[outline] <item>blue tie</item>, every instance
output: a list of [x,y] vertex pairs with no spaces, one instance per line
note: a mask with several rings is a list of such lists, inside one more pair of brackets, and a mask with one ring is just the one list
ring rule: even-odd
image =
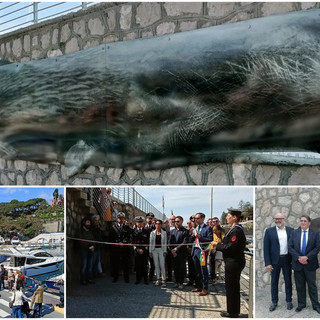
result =
[[303,256],[305,256],[306,248],[306,230],[302,231],[304,232],[303,236],[302,245],[301,251]]

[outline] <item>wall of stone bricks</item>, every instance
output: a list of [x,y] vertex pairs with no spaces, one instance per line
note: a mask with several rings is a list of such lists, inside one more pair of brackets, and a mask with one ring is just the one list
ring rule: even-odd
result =
[[[7,60],[11,62],[21,62],[58,56],[74,52],[105,43],[158,36],[208,27],[225,23],[229,23],[288,12],[318,8],[320,3],[312,2],[276,2],[233,2],[227,3],[209,2],[205,3],[197,2],[161,2],[117,3],[110,2],[94,5],[86,10],[73,13],[7,34],[0,37],[0,60]],[[64,166],[41,164],[23,161],[10,161],[0,158],[0,185],[31,185],[88,184],[92,185],[107,184],[200,184],[226,185],[235,184],[241,185],[254,184],[266,185],[271,184],[315,184],[319,181],[320,173],[320,167],[294,167],[242,165],[237,164],[229,165],[217,163],[155,171],[144,171],[126,170],[95,167],[90,167],[83,173],[69,179],[66,175]]]
[[[276,213],[282,213],[286,218],[286,224],[296,230],[300,224],[300,216],[303,214],[309,215],[311,219],[320,219],[320,188],[289,187],[287,188],[267,188],[257,187],[255,193],[256,198],[255,203],[255,254],[256,282],[256,286],[260,288],[268,288],[268,293],[271,280],[270,273],[266,270],[263,257],[263,241],[265,230],[270,227],[274,226],[273,218]],[[281,275],[279,285],[279,292],[285,293],[285,288],[283,278]],[[320,271],[318,268],[317,275],[317,284],[320,288]],[[318,256],[320,262],[320,253]]]

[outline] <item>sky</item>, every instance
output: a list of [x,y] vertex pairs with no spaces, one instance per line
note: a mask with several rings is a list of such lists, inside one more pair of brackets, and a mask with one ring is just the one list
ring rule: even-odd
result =
[[[50,205],[50,200],[53,199],[53,193],[56,188],[57,187],[18,187],[20,188],[14,187],[0,187],[0,202],[10,202],[11,200],[26,201],[35,198],[41,198],[45,199]],[[59,194],[64,194],[64,188],[59,187],[61,188],[58,188]]]
[[[167,217],[169,217],[172,210],[175,215],[181,215],[184,219],[184,224],[190,217],[190,216],[198,212],[204,212],[207,220],[211,215],[211,187],[175,187],[165,186],[163,187],[135,187],[135,190],[140,193],[140,194],[160,211],[163,212],[162,203],[162,196],[164,196],[164,211]],[[213,210],[212,217],[216,216],[220,218],[223,211],[227,211],[229,207],[237,208],[240,201],[242,200],[246,202],[248,201],[253,205],[253,187],[213,187]]]

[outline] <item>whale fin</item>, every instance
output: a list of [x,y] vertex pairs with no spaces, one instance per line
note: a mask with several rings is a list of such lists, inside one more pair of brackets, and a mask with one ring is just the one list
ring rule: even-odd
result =
[[85,141],[81,140],[79,140],[76,144],[71,147],[68,151],[65,158],[65,163],[67,176],[70,177],[78,173],[82,169],[88,166],[88,162],[89,160],[96,151],[97,149],[96,147],[88,145]]

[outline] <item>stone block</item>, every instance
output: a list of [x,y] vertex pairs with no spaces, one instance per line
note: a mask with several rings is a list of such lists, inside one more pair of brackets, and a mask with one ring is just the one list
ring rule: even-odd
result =
[[33,60],[37,60],[41,58],[42,52],[39,50],[34,50],[33,49],[32,54],[31,56]]
[[248,164],[233,164],[232,166],[233,170],[233,174],[234,184],[237,185],[248,185],[252,168],[252,165]]
[[306,167],[302,167],[297,169],[296,171],[292,173],[291,177],[288,180],[288,185],[319,185],[320,177],[320,173],[319,166],[315,166],[311,167],[307,166]]
[[153,37],[153,31],[151,29],[147,29],[147,30],[141,32],[141,37],[144,38],[148,38]]
[[278,199],[278,204],[282,206],[290,206],[292,202],[292,200],[291,196],[279,196]]
[[88,27],[90,35],[94,35],[92,36],[99,35],[103,35],[105,32],[105,28],[100,19],[98,18],[93,18],[88,21]]
[[58,29],[54,29],[52,33],[52,45],[54,45],[58,44],[58,39],[59,31]]
[[271,15],[286,13],[289,12],[294,11],[294,7],[292,3],[288,2],[264,2],[261,8],[261,13],[263,17]]
[[158,37],[159,36],[167,34],[173,34],[175,31],[175,27],[176,27],[175,23],[171,22],[165,22],[160,24],[159,24],[156,29],[156,33]]
[[317,3],[315,2],[301,2],[300,5],[301,5],[301,9],[304,10],[315,8]]
[[42,185],[42,178],[41,174],[39,170],[29,170],[26,174],[25,179],[26,177],[26,184],[29,185]]
[[110,43],[115,42],[119,40],[118,37],[117,37],[113,35],[108,35],[110,36],[105,37],[102,42],[105,43]]
[[5,54],[5,45],[3,42],[0,47],[0,51],[2,56],[6,55]]
[[234,15],[228,22],[236,22],[245,21],[251,19],[252,19],[256,16],[254,16],[254,12],[248,12],[244,11],[246,12],[240,12]]
[[24,181],[23,176],[19,174],[18,173],[16,181],[16,185],[24,185],[25,184]]
[[203,3],[201,2],[166,2],[168,3],[164,3],[164,7],[168,16],[178,16],[192,14],[196,14],[200,15],[202,12]]
[[312,201],[315,205],[316,204],[319,202],[319,190],[320,192],[319,188],[317,191],[313,190],[312,193]]
[[85,44],[84,49],[86,49],[92,47],[98,46],[100,44],[98,40],[92,40],[90,41],[89,41]]
[[308,193],[300,193],[299,195],[299,199],[303,202],[305,203],[311,199],[310,194]]
[[132,40],[137,38],[137,34],[135,32],[132,32],[128,33],[123,36],[123,40]]
[[281,172],[279,168],[275,166],[259,165],[256,170],[256,176],[257,184],[260,185],[277,185],[279,182]]
[[180,28],[179,26],[180,31],[188,31],[197,29],[197,21],[184,21],[180,23]]
[[302,205],[299,201],[295,201],[294,203],[293,201],[292,208],[293,213],[298,214],[302,214]]
[[218,166],[208,175],[208,185],[227,185],[229,184],[227,175],[225,169],[221,166],[222,167]]
[[265,200],[261,209],[261,214],[262,216],[266,216],[269,215],[271,206],[270,200]]
[[37,164],[37,167],[42,170],[44,171],[48,171],[49,167],[49,165],[47,164],[39,164],[41,163]]
[[86,34],[85,25],[85,21],[83,20],[79,20],[81,21],[77,21],[73,22],[73,29],[75,33],[79,35],[83,38],[85,38]]
[[75,185],[92,185],[92,181],[90,179],[82,178],[76,178],[74,179],[72,184]]
[[187,168],[189,175],[193,182],[197,185],[202,185],[202,172],[201,167],[196,165],[192,165]]
[[55,57],[63,55],[63,54],[60,49],[56,49],[58,50],[50,50],[47,52],[47,56],[48,58]]
[[86,174],[90,174],[94,175],[96,172],[96,167],[94,166],[88,166],[90,167],[86,168],[85,172]]
[[151,25],[157,21],[161,19],[161,8],[159,3],[142,2],[137,8],[136,21],[136,23],[142,27],[150,26]]
[[11,54],[11,46],[10,42],[7,42],[6,45],[6,50],[7,54]]
[[226,16],[230,14],[235,11],[235,3],[233,2],[223,3],[225,2],[209,2],[207,3],[208,15],[211,17],[217,18],[221,18]]
[[24,172],[26,170],[27,166],[27,165],[26,161],[19,160],[15,160],[14,162],[14,166],[16,170]]
[[41,45],[43,49],[48,49],[50,45],[50,31],[47,32],[41,36]]
[[146,170],[148,171],[143,171],[143,174],[146,179],[151,180],[156,180],[160,179],[160,171],[158,170]]
[[114,31],[116,28],[116,13],[114,9],[110,9],[109,11],[108,9],[107,16],[107,23],[110,31]]
[[62,26],[61,30],[61,34],[60,38],[61,42],[66,42],[69,38],[71,36],[71,32],[70,28],[68,24],[66,24]]
[[20,62],[27,62],[31,60],[29,57],[25,57],[21,58]]
[[30,35],[25,35],[23,38],[23,48],[26,53],[30,52],[31,46],[31,40]]
[[33,36],[31,41],[32,47],[38,46],[39,43],[38,36]]
[[46,180],[45,185],[60,185],[61,183],[60,178],[59,180],[59,176],[56,171],[53,171],[50,175]]
[[77,38],[73,37],[75,38],[73,38],[69,41],[66,43],[65,50],[65,54],[76,52],[80,50],[78,43]]
[[8,177],[6,174],[2,173],[0,177],[0,185],[11,185],[12,183],[12,182]]
[[123,30],[127,30],[131,28],[132,12],[132,5],[122,5],[120,9],[120,28]]
[[6,163],[8,162],[4,159],[0,158],[0,169],[3,170],[6,168]]
[[187,185],[187,179],[184,171],[183,168],[170,168],[172,169],[167,169],[163,171],[163,173],[162,180],[165,185]]

